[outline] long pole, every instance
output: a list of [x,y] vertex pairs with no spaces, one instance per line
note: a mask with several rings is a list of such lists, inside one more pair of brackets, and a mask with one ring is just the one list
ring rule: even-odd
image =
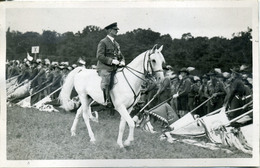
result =
[[31,95],[30,95],[17,103],[18,104],[24,100],[39,93],[40,92],[45,89],[52,85],[52,83],[39,90]]
[[155,98],[158,94],[157,94],[155,95],[154,95],[152,99],[148,102],[147,102],[145,106],[143,106],[143,107],[139,112],[139,113],[143,111]]
[[229,126],[231,123],[236,121],[249,114],[253,112],[253,109],[252,109],[247,112],[229,121],[230,122],[225,125],[225,126]]
[[203,105],[213,98],[215,96],[212,96],[206,100],[199,105],[191,111],[188,113],[193,113],[195,111]]

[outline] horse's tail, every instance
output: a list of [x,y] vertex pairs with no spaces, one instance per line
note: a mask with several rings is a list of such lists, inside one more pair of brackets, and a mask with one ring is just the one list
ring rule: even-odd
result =
[[74,79],[75,75],[83,69],[85,68],[81,67],[77,67],[68,74],[64,82],[60,93],[59,98],[62,108],[63,108],[67,111],[69,111],[73,109],[74,109],[74,103],[71,99],[70,97],[71,95],[72,90],[74,86]]

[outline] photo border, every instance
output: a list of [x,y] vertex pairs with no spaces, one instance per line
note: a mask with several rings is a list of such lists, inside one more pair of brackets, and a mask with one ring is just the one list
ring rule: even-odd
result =
[[[0,3],[0,18],[1,22],[0,33],[1,40],[0,51],[0,64],[1,62],[0,71],[0,97],[1,101],[0,108],[1,108],[0,115],[0,159],[0,166],[9,167],[127,167],[125,166],[138,167],[142,166],[149,167],[158,167],[181,166],[259,166],[259,55],[258,51],[259,47],[258,38],[259,32],[258,28],[259,24],[258,19],[258,4],[256,0],[243,1],[185,1],[135,1],[131,2],[127,1],[105,1],[101,2],[87,1],[70,2],[66,1],[46,2],[4,2]],[[208,8],[213,7],[217,8],[234,7],[247,7],[252,9],[252,30],[253,58],[253,99],[254,131],[253,154],[253,158],[221,158],[207,159],[203,158],[187,159],[126,159],[114,160],[110,159],[104,160],[6,160],[7,155],[6,150],[6,106],[5,71],[6,51],[6,40],[5,36],[6,30],[5,23],[6,9],[15,8],[95,8],[104,7],[111,8],[115,6],[121,8],[127,8],[131,7],[136,8],[160,8],[164,7],[175,8],[194,8],[203,7]]]

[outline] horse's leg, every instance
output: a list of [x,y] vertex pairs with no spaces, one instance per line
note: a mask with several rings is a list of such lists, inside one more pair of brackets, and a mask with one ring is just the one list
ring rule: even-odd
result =
[[126,120],[121,116],[119,127],[119,131],[118,136],[117,143],[120,147],[121,148],[125,147],[124,146],[122,141],[125,128],[126,122]]
[[131,128],[129,124],[128,123],[129,127],[129,132],[128,137],[124,143],[124,145],[129,146],[132,140],[133,142],[134,140],[134,133],[135,123],[131,117],[130,114],[132,110],[132,109],[131,107],[128,111],[128,113],[127,113],[130,118],[128,120],[131,122],[133,122],[133,126],[131,130]]
[[125,146],[129,146],[132,140],[133,142],[134,138],[134,130],[135,124],[133,120],[130,116],[125,106],[123,105],[118,105],[117,107],[116,105],[116,110],[120,113],[121,117],[120,126],[119,131],[118,138],[117,142],[120,147],[123,147],[122,142],[123,135],[125,127],[126,122],[128,123],[129,129],[129,134],[127,139],[124,143]]
[[94,143],[95,141],[94,133],[93,132],[90,125],[89,118],[90,116],[88,115],[89,107],[89,103],[90,103],[86,95],[84,93],[79,95],[81,102],[82,105],[81,105],[83,113],[83,118],[88,130],[89,138],[90,136],[90,141]]
[[75,136],[76,134],[76,129],[78,122],[80,116],[81,116],[83,109],[82,111],[82,107],[81,105],[77,111],[75,118],[73,122],[73,124],[71,128],[71,136]]
[[[91,105],[95,102],[91,100],[93,99],[89,98],[87,99],[91,101],[88,102],[92,101],[93,102],[89,103],[88,108],[88,113],[89,117],[93,122],[97,122],[98,124],[98,118],[97,113],[95,117],[92,115],[92,112]],[[96,112],[95,111],[95,113],[96,113]]]

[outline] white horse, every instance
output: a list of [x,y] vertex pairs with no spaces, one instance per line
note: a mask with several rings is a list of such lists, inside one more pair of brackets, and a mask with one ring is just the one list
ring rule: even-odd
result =
[[[136,57],[133,61],[123,68],[119,69],[118,70],[115,76],[115,83],[114,87],[110,91],[110,96],[116,111],[120,113],[121,117],[117,142],[121,149],[125,146],[129,146],[134,139],[134,132],[135,124],[133,120],[130,116],[130,112],[132,111],[133,107],[138,101],[140,97],[141,84],[146,81],[149,74],[153,74],[159,79],[163,79],[164,77],[163,71],[162,67],[165,60],[161,52],[163,47],[162,45],[158,50],[155,45],[153,48],[143,53]],[[98,74],[96,70],[91,69],[87,69],[79,67],[70,72],[66,78],[59,97],[62,105],[65,110],[69,110],[71,107],[71,103],[70,96],[73,85],[79,96],[82,105],[78,110],[72,126],[71,131],[72,136],[74,136],[76,132],[76,128],[78,121],[79,117],[83,112],[83,117],[89,133],[90,138],[90,142],[94,143],[96,141],[90,125],[89,119],[93,119],[94,117],[91,112],[90,105],[91,101],[93,100],[101,104],[105,104],[104,103],[103,93],[100,86],[101,82],[101,78]],[[122,141],[126,123],[126,121],[129,127],[129,133],[128,137],[124,143],[124,145]]]

